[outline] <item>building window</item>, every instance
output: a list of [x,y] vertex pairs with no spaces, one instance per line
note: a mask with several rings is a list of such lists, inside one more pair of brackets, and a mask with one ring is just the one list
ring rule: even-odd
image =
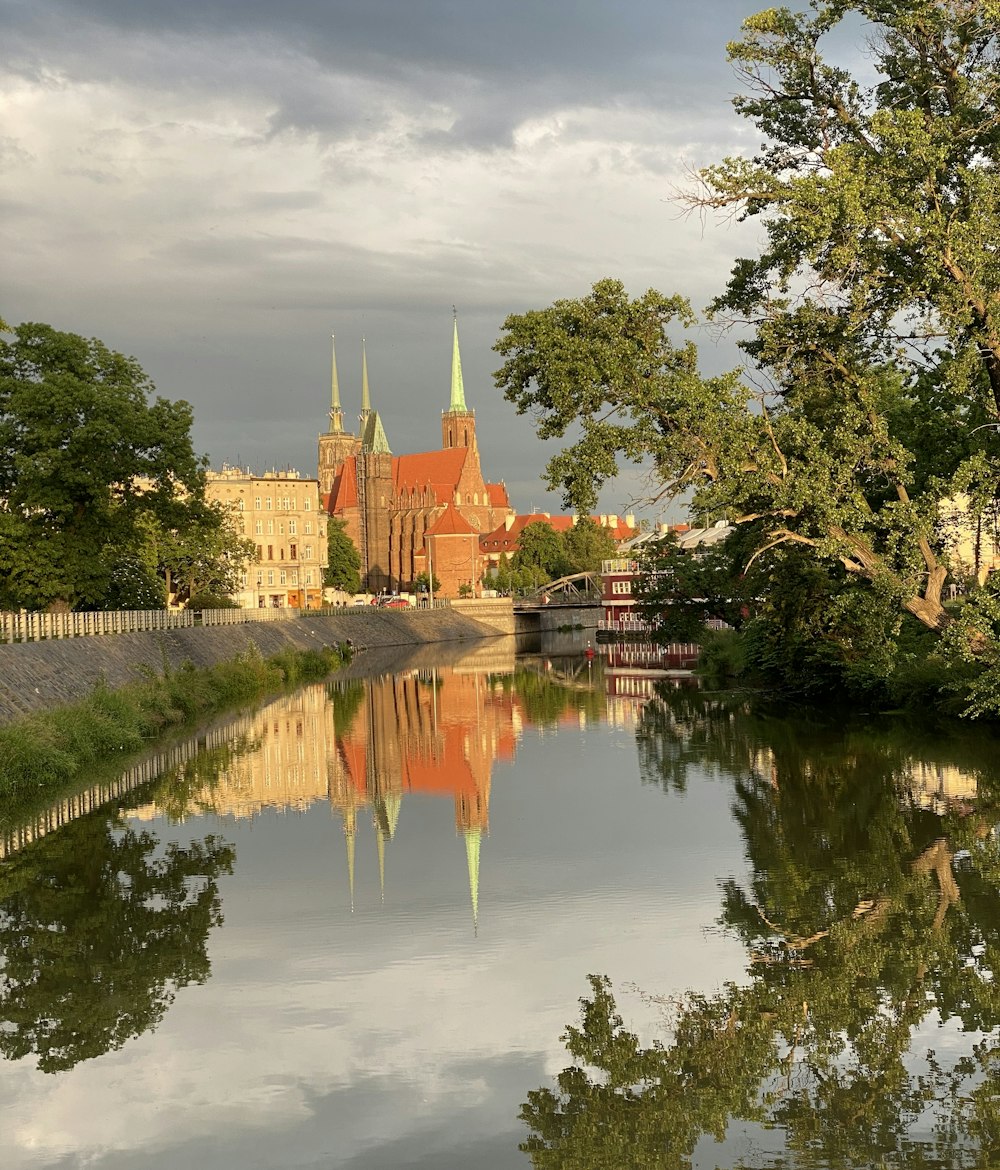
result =
[[263,558],[263,551],[262,547],[259,543],[256,547],[257,555],[256,559],[259,563]]
[[311,509],[311,500],[307,497],[304,501],[304,505],[303,510],[308,511]]
[[612,582],[612,587],[611,591],[613,595],[631,595],[631,582],[627,580],[616,580]]
[[291,572],[291,582],[292,586],[298,586],[298,571],[294,569]]
[[278,526],[279,534],[284,535],[285,533],[285,523],[280,521]]
[[285,560],[285,550],[283,545],[279,549],[279,559],[283,561]]
[[312,534],[312,523],[309,519],[304,522],[304,530],[305,534]]
[[279,584],[283,585],[287,585],[287,574],[286,570],[282,569],[279,573]]
[[255,523],[255,532],[258,536],[263,534],[263,522],[258,519]]
[[297,531],[297,522],[295,518],[290,518],[288,524],[289,535],[296,535]]
[[259,511],[262,506],[262,501],[261,497],[255,497],[255,509]]
[[274,570],[268,570],[267,575],[267,581],[268,585],[274,585]]
[[291,543],[289,549],[289,560],[297,560],[297,544]]
[[305,585],[313,585],[313,574],[312,570],[305,570]]
[[238,510],[241,512],[245,511],[245,502],[243,498],[240,498],[238,502]]
[[306,545],[304,549],[304,559],[309,560],[313,559],[313,545]]
[[256,577],[256,581],[258,586],[263,585],[264,577],[263,570],[257,570]]
[[272,518],[267,521],[267,531],[269,535],[274,535],[274,522]]
[[266,510],[270,511],[272,508],[272,497],[268,496],[270,497],[266,497]]
[[270,562],[274,559],[273,550],[273,545],[268,544],[267,549],[267,558]]

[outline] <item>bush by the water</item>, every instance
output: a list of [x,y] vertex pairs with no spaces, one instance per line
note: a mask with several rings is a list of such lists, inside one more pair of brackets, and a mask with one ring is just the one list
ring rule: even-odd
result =
[[349,647],[335,647],[301,651],[289,648],[266,660],[254,645],[235,659],[201,671],[186,663],[182,668],[113,691],[102,685],[81,702],[23,719],[0,729],[0,800],[66,784],[82,769],[110,756],[135,752],[169,728],[217,712],[282,688],[325,677],[350,657]]

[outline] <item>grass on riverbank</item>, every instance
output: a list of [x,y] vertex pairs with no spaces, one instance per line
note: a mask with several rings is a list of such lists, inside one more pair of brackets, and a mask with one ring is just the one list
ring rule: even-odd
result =
[[188,665],[114,691],[102,685],[81,702],[28,717],[0,729],[0,799],[18,797],[66,784],[85,768],[111,756],[135,753],[169,729],[258,698],[280,688],[323,678],[349,659],[350,650],[336,647],[302,651],[289,648],[266,660],[252,645],[237,658],[203,670]]

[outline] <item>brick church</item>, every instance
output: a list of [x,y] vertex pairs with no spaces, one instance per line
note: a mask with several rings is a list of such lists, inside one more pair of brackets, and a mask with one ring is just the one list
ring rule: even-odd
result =
[[457,597],[465,585],[478,595],[483,566],[478,540],[514,515],[503,483],[486,483],[481,469],[474,412],[466,408],[456,318],[453,333],[450,403],[442,415],[442,449],[409,455],[393,455],[379,413],[371,405],[366,354],[363,348],[361,409],[358,435],[344,430],[335,352],[333,356],[330,428],[318,438],[318,477],[322,504],[331,517],[342,521],[360,553],[362,588],[370,592],[410,590],[417,575],[432,572],[444,597]]

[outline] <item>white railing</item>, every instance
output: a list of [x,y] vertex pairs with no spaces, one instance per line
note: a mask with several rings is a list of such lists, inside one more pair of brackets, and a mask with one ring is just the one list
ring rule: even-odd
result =
[[[369,606],[326,607],[321,610],[301,610],[295,607],[235,608],[194,611],[189,610],[115,611],[52,613],[23,611],[17,612],[0,612],[0,643],[29,642],[122,633],[155,631],[204,626],[215,626],[293,620],[305,615],[329,614],[342,615],[368,612]],[[449,599],[435,599],[433,609],[443,609],[452,606]],[[402,612],[431,608],[428,602],[418,602],[416,606]]]

